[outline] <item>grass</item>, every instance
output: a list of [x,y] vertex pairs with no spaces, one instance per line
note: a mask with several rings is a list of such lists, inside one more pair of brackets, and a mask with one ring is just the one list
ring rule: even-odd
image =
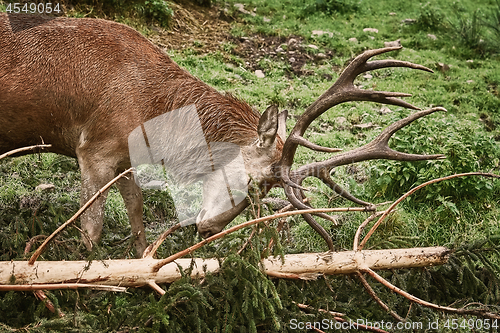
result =
[[[356,82],[364,88],[411,93],[410,103],[423,108],[443,105],[449,112],[434,114],[418,121],[395,134],[390,144],[394,149],[414,153],[445,153],[447,160],[413,163],[374,160],[336,169],[334,177],[338,183],[363,200],[379,203],[395,199],[411,188],[430,179],[454,173],[472,171],[500,172],[500,70],[497,23],[500,7],[497,1],[469,1],[432,3],[382,1],[284,1],[215,1],[237,19],[232,24],[233,36],[251,36],[258,34],[302,37],[305,43],[318,46],[318,52],[333,51],[335,56],[321,63],[307,63],[306,67],[313,75],[295,76],[286,61],[263,59],[259,64],[267,76],[260,80],[246,67],[245,60],[230,52],[236,47],[229,42],[217,53],[201,56],[199,43],[184,51],[168,51],[171,57],[190,72],[217,89],[231,92],[262,111],[273,102],[294,114],[287,125],[291,130],[298,115],[331,85],[349,59],[367,49],[383,47],[384,42],[400,39],[404,49],[385,56],[422,64],[434,70],[434,74],[401,68],[386,69],[371,73],[372,78],[360,77]],[[237,288],[238,275],[231,272],[232,267],[244,273],[243,267],[256,263],[262,249],[271,237],[279,237],[281,241],[276,253],[326,251],[325,243],[299,216],[288,220],[288,231],[277,236],[270,228],[254,239],[240,260],[235,257],[220,276],[210,276],[204,285],[186,278],[169,287],[169,298],[155,298],[146,290],[135,290],[126,295],[86,291],[78,293],[66,291],[48,294],[66,313],[74,313],[72,320],[58,320],[28,293],[1,293],[0,305],[5,317],[1,324],[33,331],[78,329],[85,330],[118,330],[122,327],[139,327],[141,331],[180,326],[184,330],[201,330],[201,321],[177,322],[183,310],[199,313],[212,330],[228,328],[215,320],[234,314],[234,325],[244,330],[248,322],[233,313],[248,308],[255,321],[266,331],[278,330],[275,320],[285,332],[291,318],[311,318],[298,311],[290,300],[348,313],[353,318],[392,319],[369,298],[357,281],[349,277],[330,277],[311,282],[274,281],[271,285],[259,282],[260,278],[252,273],[247,278],[259,286],[254,290]],[[436,184],[422,190],[400,205],[397,212],[386,221],[368,243],[368,248],[388,248],[444,245],[457,250],[450,264],[439,268],[385,273],[386,277],[421,297],[447,305],[455,301],[459,305],[474,301],[499,305],[498,280],[486,274],[490,271],[500,273],[498,254],[500,227],[500,183],[480,178],[466,178]],[[51,154],[6,159],[0,162],[0,236],[2,260],[23,259],[26,240],[40,234],[48,234],[75,212],[79,205],[79,173],[75,160]],[[327,112],[311,125],[309,139],[322,145],[351,149],[370,141],[387,125],[410,114],[410,110],[389,106],[390,114],[379,114],[382,106],[374,103],[346,103]],[[91,259],[131,257],[130,231],[123,203],[117,191],[112,190],[106,208],[104,239]],[[149,190],[145,195],[145,217],[150,241],[176,218],[167,192]],[[339,227],[320,221],[332,236],[338,250],[351,250],[354,233],[366,214],[338,213]],[[70,228],[43,258],[53,260],[83,259],[89,256],[80,243],[78,231]],[[227,256],[241,247],[252,230],[244,230],[198,252],[196,256]],[[349,205],[316,180],[308,180],[313,207],[332,207]],[[173,254],[198,240],[193,226],[182,230],[160,249],[160,256]],[[410,304],[374,284],[374,288],[393,309],[410,309]],[[281,302],[270,303],[266,312],[241,301],[249,296],[272,298],[276,291]],[[328,155],[300,148],[295,162],[299,165],[318,159],[326,159]],[[414,305],[409,315],[412,320],[434,321],[439,315]],[[56,185],[53,192],[33,191],[42,182]],[[233,3],[243,3],[255,16],[245,15],[236,10]],[[253,218],[250,210],[237,218],[233,224]],[[331,32],[333,36],[312,37],[313,30]],[[375,127],[366,130],[354,129],[353,125],[370,123]],[[447,281],[448,294],[442,295],[440,281]],[[282,191],[275,189],[270,195],[283,197]],[[377,28],[379,33],[365,32],[363,28]],[[490,291],[490,298],[485,297],[484,288]],[[143,326],[148,321],[158,326]]]

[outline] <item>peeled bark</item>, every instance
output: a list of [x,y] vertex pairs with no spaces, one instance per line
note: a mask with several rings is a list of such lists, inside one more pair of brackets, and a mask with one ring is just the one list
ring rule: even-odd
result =
[[[152,258],[144,259],[79,261],[38,261],[33,265],[29,265],[27,261],[20,261],[0,262],[0,290],[7,290],[14,285],[18,286],[23,285],[33,289],[32,285],[49,284],[63,284],[110,285],[124,287],[137,287],[148,285],[152,282],[159,283],[170,283],[181,278],[180,269],[189,269],[192,259],[178,259],[155,272],[154,267],[160,261]],[[268,275],[277,277],[310,279],[323,274],[350,274],[368,268],[373,270],[406,268],[438,265],[446,263],[450,250],[444,247],[353,251],[299,254],[289,254],[284,256],[284,261],[279,257],[264,259],[262,263],[262,269]],[[217,272],[220,268],[218,259],[194,259],[194,265],[190,276],[202,278],[205,274],[204,269],[206,265],[206,272]]]

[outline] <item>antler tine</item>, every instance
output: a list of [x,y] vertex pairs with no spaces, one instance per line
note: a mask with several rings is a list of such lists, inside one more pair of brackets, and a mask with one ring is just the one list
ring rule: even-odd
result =
[[390,125],[384,129],[382,133],[374,140],[382,140],[387,143],[391,136],[397,131],[401,129],[416,120],[432,113],[439,111],[447,112],[446,108],[440,107],[435,107],[430,109],[426,110],[419,111],[410,115],[405,118],[395,122]]
[[336,183],[334,182],[329,173],[326,169],[321,169],[318,176],[317,177],[321,180],[334,191],[341,196],[351,201],[360,205],[368,207],[372,207],[373,205],[372,203],[366,202],[355,197]]
[[370,71],[383,68],[396,67],[405,67],[413,69],[417,69],[425,71],[432,73],[434,73],[433,70],[421,65],[412,63],[411,62],[389,59],[385,59],[387,60],[382,60],[372,61],[368,63],[366,63],[363,69],[363,72]]
[[[401,49],[401,47],[390,47],[366,51],[357,57],[347,66],[333,85],[305,110],[304,114],[299,119],[285,142],[281,159],[275,170],[281,179],[281,183],[290,202],[298,209],[306,209],[310,207],[302,203],[304,189],[301,181],[310,176],[314,176],[320,179],[328,186],[343,197],[356,203],[365,206],[367,210],[372,210],[374,205],[356,198],[333,181],[329,174],[330,170],[338,166],[374,159],[385,159],[413,161],[445,158],[442,154],[430,155],[410,154],[392,150],[387,143],[394,133],[417,119],[437,111],[447,111],[443,108],[439,107],[423,111],[400,98],[412,96],[410,94],[394,92],[362,90],[354,85],[354,81],[361,73],[373,70],[390,67],[404,67],[432,72],[430,68],[409,62],[389,59],[385,60],[367,61],[372,57],[388,52]],[[301,145],[314,150],[326,152],[333,152],[337,149],[322,147],[310,142],[303,137],[305,132],[311,123],[323,113],[334,106],[349,101],[369,101],[399,106],[419,111],[390,125],[371,142],[361,147],[334,156],[324,161],[311,163],[301,167],[291,173],[291,168],[296,150]],[[333,243],[327,232],[308,214],[303,214],[306,220],[326,241],[330,250],[333,250]],[[331,220],[330,216],[322,213],[321,217]]]
[[[281,167],[288,170],[283,170],[283,174],[289,172],[288,166],[292,165],[295,152],[298,145],[303,145],[315,150],[331,152],[333,148],[322,147],[311,143],[302,136],[312,122],[323,113],[334,106],[349,101],[369,101],[400,106],[417,110],[421,110],[419,108],[398,98],[412,96],[409,94],[394,92],[382,92],[362,90],[354,86],[354,81],[357,76],[365,71],[389,67],[406,67],[433,72],[429,68],[419,65],[404,61],[390,60],[383,60],[366,62],[371,58],[377,55],[392,51],[401,49],[401,47],[390,47],[366,51],[354,59],[345,69],[333,85],[314,102],[306,110],[297,122],[290,135],[286,140],[283,151],[285,152],[280,163]],[[285,182],[289,183],[291,179],[285,179]]]
[[[285,193],[291,204],[298,209],[307,209],[312,208],[303,203],[303,194],[299,193],[300,189],[295,189],[290,186],[284,186]],[[334,251],[334,247],[333,242],[331,238],[327,232],[310,214],[302,214],[307,223],[317,232],[321,235],[326,242],[330,251]],[[330,220],[331,218],[329,215],[328,217]]]
[[324,161],[316,162],[302,166],[293,172],[295,178],[306,178],[311,176],[315,176],[324,169],[329,171],[336,167],[363,161],[377,159],[383,159],[407,161],[413,161],[437,159],[443,159],[446,157],[442,154],[427,155],[417,154],[409,154],[393,150],[388,146],[388,142],[391,136],[398,130],[406,126],[415,120],[437,111],[442,111],[446,112],[446,108],[437,107],[427,110],[419,111],[386,127],[375,139],[363,146],[337,155]]

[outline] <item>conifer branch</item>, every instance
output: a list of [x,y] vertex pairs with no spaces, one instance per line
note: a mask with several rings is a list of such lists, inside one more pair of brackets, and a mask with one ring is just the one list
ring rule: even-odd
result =
[[388,288],[392,291],[395,292],[411,301],[426,307],[445,312],[453,313],[461,315],[472,315],[484,318],[493,319],[500,319],[500,314],[490,312],[484,309],[470,309],[470,310],[463,308],[459,309],[445,306],[441,306],[421,299],[416,297],[409,293],[395,286],[368,267],[364,267],[361,271],[366,273],[382,284]]
[[113,179],[104,186],[84,205],[68,220],[58,228],[48,237],[45,240],[37,249],[28,261],[29,265],[33,265],[37,259],[41,254],[50,241],[53,239],[63,230],[69,225],[73,223],[76,219],[92,205],[98,197],[108,190],[112,185],[122,177],[128,173],[133,171],[133,168],[129,168]]

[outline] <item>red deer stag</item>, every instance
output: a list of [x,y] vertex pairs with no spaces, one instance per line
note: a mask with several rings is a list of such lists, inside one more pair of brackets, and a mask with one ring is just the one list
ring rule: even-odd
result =
[[[0,154],[10,150],[43,142],[52,144],[49,151],[77,158],[82,174],[81,203],[85,202],[116,174],[131,166],[130,136],[141,132],[146,138],[145,125],[155,118],[180,110],[195,110],[210,153],[212,173],[196,167],[192,178],[203,179],[203,204],[196,220],[198,231],[204,237],[219,232],[248,205],[247,200],[231,201],[232,206],[222,205],[220,198],[227,197],[229,189],[227,183],[242,175],[216,171],[227,166],[236,155],[241,156],[246,172],[244,182],[254,181],[265,194],[273,184],[282,186],[291,203],[299,209],[310,208],[303,203],[304,193],[301,184],[306,177],[315,176],[346,198],[371,209],[372,205],[355,198],[343,190],[330,178],[329,171],[336,166],[372,159],[420,160],[442,158],[442,155],[417,155],[394,152],[386,144],[394,132],[415,120],[442,108],[420,111],[389,126],[372,142],[360,148],[339,154],[323,162],[317,162],[290,171],[296,149],[299,144],[319,151],[333,152],[338,150],[318,146],[306,140],[303,135],[312,121],[334,105],[348,101],[371,101],[418,109],[398,98],[409,94],[359,90],[352,82],[360,73],[386,67],[406,67],[432,71],[422,66],[398,60],[366,61],[371,57],[397,48],[367,51],[352,61],[333,86],[306,110],[285,142],[284,120],[286,113],[279,114],[276,107],[269,107],[261,116],[245,103],[229,95],[221,94],[183,70],[163,52],[134,30],[122,24],[96,19],[80,19],[0,14]],[[132,178],[123,178],[117,184],[126,205],[138,257],[147,246],[142,219],[142,191]],[[81,217],[82,230],[88,235],[82,239],[89,249],[101,237],[105,194]],[[186,152],[175,160],[178,170],[197,163],[197,153]],[[332,241],[324,229],[309,215],[304,215],[305,220],[327,240],[329,248],[333,249]],[[218,143],[229,143],[240,148],[234,155],[215,149]],[[189,132],[189,126],[182,127],[182,111],[180,115],[181,132]],[[325,214],[318,214],[324,218],[330,218]]]

